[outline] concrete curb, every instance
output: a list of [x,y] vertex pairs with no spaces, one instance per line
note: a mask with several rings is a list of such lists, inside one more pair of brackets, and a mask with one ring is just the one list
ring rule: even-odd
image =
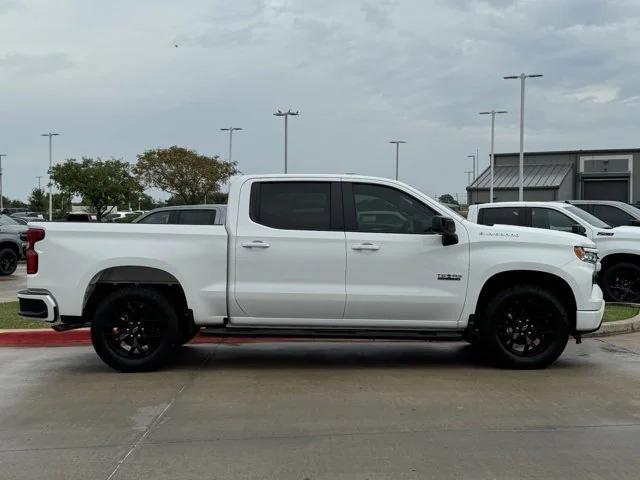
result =
[[[584,335],[584,338],[609,336],[635,332],[640,331],[640,313],[634,317],[628,319],[609,322],[603,322],[599,330],[589,334]],[[640,308],[640,304],[611,302],[610,304],[612,304],[635,307]]]

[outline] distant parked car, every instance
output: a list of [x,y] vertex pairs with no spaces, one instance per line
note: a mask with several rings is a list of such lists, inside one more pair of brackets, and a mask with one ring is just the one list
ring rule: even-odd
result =
[[174,224],[197,225],[221,225],[225,224],[227,206],[218,204],[210,204],[208,205],[192,205],[165,207],[152,210],[133,221],[133,223],[158,224]]
[[69,212],[67,215],[67,222],[96,222],[96,216],[86,212]]
[[10,216],[10,218],[19,224],[23,225],[27,225],[30,220],[28,217],[16,216]]
[[15,272],[17,265],[19,259],[23,257],[26,249],[26,233],[28,227],[19,223],[8,215],[0,214],[0,276],[10,275]]
[[578,200],[568,201],[568,202],[598,218],[612,227],[625,226],[640,226],[640,210],[636,207],[620,201],[614,201]]

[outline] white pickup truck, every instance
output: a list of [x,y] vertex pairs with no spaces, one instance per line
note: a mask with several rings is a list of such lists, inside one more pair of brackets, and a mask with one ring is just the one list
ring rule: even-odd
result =
[[613,228],[603,221],[583,209],[566,202],[500,202],[499,203],[472,205],[469,210],[468,219],[483,225],[516,225],[577,233],[594,240],[598,250],[602,268],[599,279],[606,300],[622,302],[640,302],[640,228],[633,226],[621,226]]
[[600,328],[604,307],[601,290],[594,282],[598,255],[592,240],[574,234],[515,227],[486,227],[469,222],[410,186],[386,179],[347,175],[266,175],[236,177],[231,184],[225,225],[84,224],[44,223],[31,228],[28,235],[28,289],[19,293],[21,316],[41,319],[57,330],[89,326],[95,351],[109,366],[122,371],[152,370],[168,359],[175,347],[190,340],[203,326],[210,335],[445,340],[468,339],[505,367],[537,368],[549,365],[563,352],[569,337]]

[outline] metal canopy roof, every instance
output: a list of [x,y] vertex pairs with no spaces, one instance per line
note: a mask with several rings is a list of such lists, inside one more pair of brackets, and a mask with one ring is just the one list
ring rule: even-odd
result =
[[[561,163],[563,164],[524,165],[524,188],[558,188],[566,176],[572,169],[573,165],[569,163]],[[518,188],[519,166],[517,165],[494,166],[494,189],[513,189]],[[490,189],[490,171],[488,167],[467,189]]]

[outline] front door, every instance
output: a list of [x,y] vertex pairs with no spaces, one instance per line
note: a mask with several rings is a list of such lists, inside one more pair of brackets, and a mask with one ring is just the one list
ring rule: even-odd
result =
[[233,297],[236,305],[230,305],[232,324],[314,325],[314,320],[329,319],[342,319],[345,305],[345,235],[342,222],[342,205],[339,182],[325,181],[258,181],[242,186],[239,218],[234,243]]
[[432,219],[438,212],[409,193],[381,184],[344,182],[343,186],[347,248],[347,302],[344,321],[359,319],[371,326],[419,326],[452,328],[456,326],[464,304],[468,277],[469,249],[466,231],[458,226],[459,244],[443,247],[441,235],[430,232]]

